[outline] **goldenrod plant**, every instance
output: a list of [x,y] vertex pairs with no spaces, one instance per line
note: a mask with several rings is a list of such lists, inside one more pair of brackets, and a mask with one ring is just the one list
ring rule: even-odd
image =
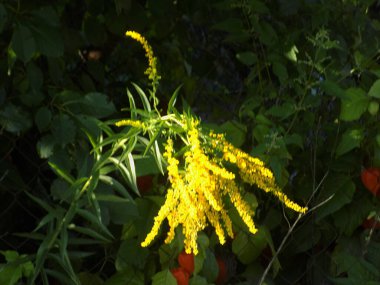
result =
[[[158,234],[163,223],[166,219],[170,228],[164,243],[169,243],[174,239],[176,227],[181,227],[184,238],[184,246],[187,253],[198,254],[197,238],[200,232],[210,225],[214,228],[220,243],[224,245],[227,236],[234,238],[232,223],[226,203],[226,199],[231,202],[246,225],[250,233],[254,234],[258,231],[254,221],[254,210],[244,198],[244,184],[254,185],[258,188],[275,196],[287,207],[302,214],[306,213],[307,209],[290,200],[277,185],[273,174],[259,158],[253,157],[229,143],[223,134],[217,134],[212,131],[204,131],[201,124],[200,120],[191,114],[178,112],[174,107],[177,91],[170,101],[167,114],[163,115],[156,109],[152,111],[148,100],[144,93],[139,87],[135,86],[143,101],[145,110],[137,110],[134,106],[134,102],[131,106],[131,118],[118,121],[114,124],[119,127],[126,126],[131,127],[130,132],[149,133],[151,140],[145,152],[155,143],[159,135],[165,140],[165,151],[162,157],[155,157],[158,164],[165,163],[170,186],[165,195],[165,201],[154,220],[154,225],[141,244],[144,247],[150,245]],[[152,93],[153,101],[157,102],[156,93],[159,76],[157,72],[156,60],[151,47],[143,36],[134,31],[127,31],[126,36],[130,37],[141,43],[148,59],[149,66],[145,72],[152,84],[153,88]],[[160,149],[156,147],[156,156]],[[131,103],[133,98],[129,92]]]

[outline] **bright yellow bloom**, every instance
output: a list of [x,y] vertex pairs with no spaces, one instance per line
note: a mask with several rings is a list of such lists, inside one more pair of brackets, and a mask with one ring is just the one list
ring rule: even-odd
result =
[[115,125],[119,127],[122,126],[132,126],[130,127],[145,129],[146,127],[144,123],[138,120],[132,120],[128,119],[126,120],[122,120],[115,123]]
[[270,192],[289,208],[297,212],[304,213],[307,211],[307,207],[302,207],[289,199],[280,189],[277,185],[273,173],[267,168],[266,168],[263,162],[257,158],[252,157],[226,141],[223,135],[210,133],[210,137],[213,137],[212,145],[218,148],[222,151],[224,160],[234,164],[238,167],[240,176],[243,181],[251,185],[255,185],[266,192]]
[[157,84],[160,77],[157,72],[157,59],[158,58],[154,57],[153,50],[152,48],[144,37],[140,34],[134,31],[128,31],[124,34],[128,37],[130,37],[139,42],[143,47],[145,51],[147,60],[148,58],[148,67],[145,72],[148,76],[149,80],[151,80],[154,86],[155,85]]
[[[171,186],[167,194],[166,200],[155,219],[154,226],[141,246],[146,246],[150,244],[158,233],[160,226],[166,218],[169,224],[169,230],[165,242],[168,243],[172,241],[175,233],[174,231],[177,226],[181,225],[185,239],[184,244],[186,253],[198,254],[198,249],[197,240],[199,232],[201,231],[209,224],[214,227],[217,235],[221,244],[224,244],[226,240],[226,234],[233,238],[232,223],[227,212],[224,208],[223,197],[229,193],[232,201],[237,208],[239,213],[244,221],[250,221],[248,226],[254,234],[256,231],[252,225],[253,221],[248,218],[252,213],[247,204],[243,201],[233,180],[235,178],[234,174],[221,167],[211,160],[205,153],[201,144],[199,131],[197,130],[198,121],[191,121],[187,129],[187,136],[189,148],[184,155],[184,172],[179,172],[179,161],[173,157],[173,143],[171,139],[167,140],[164,156],[167,159],[168,165],[167,169]],[[229,185],[235,185],[235,187],[230,189]]]
[[[210,134],[213,149],[206,154],[201,135],[198,129],[198,121],[192,119],[185,128],[188,148],[183,157],[183,171],[180,171],[180,161],[173,156],[174,150],[172,139],[168,139],[164,155],[168,164],[167,168],[171,186],[167,193],[165,201],[154,221],[152,229],[143,242],[141,246],[148,246],[158,234],[161,225],[166,218],[170,227],[165,242],[170,243],[175,235],[175,229],[181,225],[184,236],[184,246],[187,253],[198,254],[197,236],[208,224],[214,228],[220,243],[224,244],[226,240],[226,235],[233,237],[232,223],[224,204],[224,198],[228,197],[251,233],[255,234],[257,229],[253,220],[254,212],[250,205],[243,198],[241,189],[237,184],[233,173],[225,169],[223,161],[235,164],[239,170],[240,177],[247,183],[256,185],[265,191],[273,193],[276,197],[288,207],[298,212],[304,213],[307,209],[300,206],[290,200],[276,185],[273,174],[270,170],[266,168],[261,160],[252,157],[231,145],[220,135]],[[218,151],[222,154],[222,159],[218,155]]]

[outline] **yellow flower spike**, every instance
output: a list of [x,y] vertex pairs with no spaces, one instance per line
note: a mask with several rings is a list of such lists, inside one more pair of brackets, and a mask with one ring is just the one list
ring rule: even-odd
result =
[[142,122],[138,120],[133,120],[125,119],[127,120],[122,120],[115,123],[115,125],[119,127],[122,126],[130,126],[136,128],[146,129],[146,125]]
[[154,57],[153,50],[152,48],[144,37],[140,34],[134,31],[128,31],[124,34],[128,37],[130,37],[140,43],[144,49],[146,54],[145,55],[148,60],[148,65],[149,65],[145,72],[148,76],[149,80],[153,81],[152,82],[153,88],[155,89],[158,82],[161,77],[158,75],[157,68],[157,59],[158,58]]

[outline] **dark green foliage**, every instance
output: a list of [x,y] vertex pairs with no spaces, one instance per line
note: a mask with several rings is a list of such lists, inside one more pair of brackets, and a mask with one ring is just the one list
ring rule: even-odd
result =
[[[127,128],[120,130],[111,125],[117,119],[129,116],[132,110],[122,109],[134,104],[148,112],[148,97],[138,86],[145,90],[150,86],[144,75],[146,60],[139,45],[123,36],[126,30],[137,30],[149,40],[159,61],[159,71],[162,77],[158,91],[160,109],[172,108],[175,100],[185,108],[190,107],[202,120],[204,128],[224,132],[233,144],[264,160],[273,171],[279,184],[292,199],[315,209],[299,221],[278,254],[276,252],[296,217],[253,188],[246,198],[256,207],[255,221],[262,227],[260,233],[253,237],[236,218],[236,238],[221,248],[213,235],[199,237],[200,253],[195,260],[195,274],[190,284],[212,284],[218,275],[217,258],[228,256],[230,269],[229,284],[257,284],[272,259],[273,265],[265,284],[380,284],[380,229],[367,229],[360,226],[371,212],[379,217],[380,202],[360,183],[361,168],[380,167],[379,119],[380,87],[379,43],[380,34],[379,1],[260,0],[192,1],[147,0],[23,1],[5,1],[0,2],[0,126],[1,130],[0,143],[0,284],[176,284],[169,270],[178,266],[176,259],[183,246],[180,232],[171,245],[165,245],[160,237],[149,249],[138,246],[151,227],[167,187],[157,135],[149,132],[150,141]],[[138,176],[152,175],[153,186],[144,193],[138,186]],[[124,147],[119,132],[130,140]],[[170,97],[179,85],[183,86],[174,97]]]

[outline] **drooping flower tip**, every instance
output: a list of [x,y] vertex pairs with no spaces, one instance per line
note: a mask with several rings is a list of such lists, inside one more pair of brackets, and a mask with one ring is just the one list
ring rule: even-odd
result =
[[124,34],[128,37],[130,37],[140,43],[144,49],[146,54],[145,55],[148,60],[148,67],[144,73],[149,76],[148,77],[150,81],[151,80],[153,85],[156,85],[161,77],[158,75],[157,68],[157,58],[155,57],[154,56],[152,47],[150,46],[148,42],[142,35],[135,31],[128,31]]

